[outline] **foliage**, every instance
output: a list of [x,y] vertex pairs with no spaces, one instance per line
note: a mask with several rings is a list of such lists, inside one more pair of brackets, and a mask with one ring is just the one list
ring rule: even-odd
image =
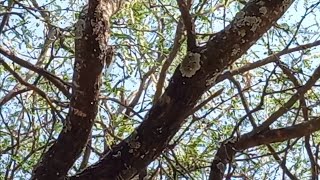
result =
[[[148,167],[148,179],[206,179],[210,172],[210,166],[220,145],[228,139],[242,135],[253,130],[283,107],[287,108],[274,123],[270,125],[270,129],[284,128],[319,118],[319,84],[315,82],[310,90],[300,96],[293,106],[285,105],[310,78],[319,65],[319,41],[320,3],[315,0],[305,1],[297,0],[281,18],[244,54],[222,73],[218,83],[207,89],[164,151]],[[186,54],[187,44],[187,35],[178,27],[182,25],[178,4],[165,0],[134,0],[123,4],[119,11],[112,17],[109,44],[115,48],[114,61],[111,66],[104,68],[99,97],[98,112],[87,145],[68,173],[70,177],[101,159],[106,152],[129,136],[141,123],[155,104],[170,82],[170,79]],[[0,179],[27,179],[31,177],[32,171],[43,155],[58,137],[65,124],[70,105],[70,99],[56,86],[41,74],[21,65],[0,51],[0,100]],[[68,84],[68,91],[72,92],[72,84],[75,58],[74,25],[85,2],[79,0],[59,1],[11,0],[13,1],[0,1],[0,48],[40,68],[48,71]],[[316,179],[318,170],[319,132],[311,132],[307,135],[248,148],[238,152],[225,171],[225,178],[262,179],[283,179],[294,176],[298,179]],[[195,21],[198,45],[202,46],[214,35],[231,23],[237,12],[245,6],[246,1],[205,1],[193,1],[190,12]]]

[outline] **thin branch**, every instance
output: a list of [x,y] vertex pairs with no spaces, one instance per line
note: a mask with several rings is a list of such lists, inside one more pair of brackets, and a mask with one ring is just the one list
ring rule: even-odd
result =
[[177,25],[175,35],[174,41],[169,54],[162,67],[160,72],[158,81],[156,87],[156,91],[154,96],[153,103],[157,102],[162,94],[162,90],[164,86],[164,81],[165,83],[168,68],[169,68],[177,54],[180,48],[183,41],[184,41],[183,32],[183,24],[181,20],[180,20]]
[[14,4],[13,1],[8,1],[9,3],[7,9],[6,7],[7,12],[3,15],[2,20],[0,24],[0,37],[2,34],[2,32],[4,28],[8,21],[11,14],[11,11]]
[[187,31],[187,47],[188,51],[192,51],[196,49],[197,45],[196,39],[195,26],[193,19],[189,12],[191,7],[191,4],[190,1],[188,1],[190,4],[186,4],[184,0],[177,0],[178,5],[179,7],[186,31]]
[[320,77],[320,66],[318,66],[315,70],[313,74],[310,78],[306,83],[305,85],[297,89],[297,92],[285,103],[275,112],[268,118],[258,127],[253,130],[250,134],[257,134],[262,131],[265,130],[274,122],[281,116],[289,110],[289,108],[291,108],[297,100],[301,98],[302,95],[312,88],[312,87],[317,81]]
[[[311,165],[312,179],[312,180],[316,180],[317,179],[317,175],[318,167],[311,149],[310,140],[310,135],[306,135],[308,136],[305,136],[305,147],[310,160]],[[291,72],[289,68],[280,61],[277,62],[281,65],[279,67],[281,68],[284,73],[285,74],[287,75],[289,79],[293,82],[294,86],[298,87],[301,86],[298,80]],[[306,101],[304,95],[302,95],[299,102],[302,109],[302,114],[305,122],[309,120],[309,115]]]
[[[242,89],[240,83],[233,77],[230,78],[230,79],[235,85],[238,90],[241,100],[245,110],[248,115],[251,125],[252,125],[254,129],[255,127],[256,129],[257,125],[255,122],[255,120],[249,108],[249,104],[248,104],[247,100],[242,92]],[[272,155],[279,164],[283,170],[287,175],[290,179],[294,180],[298,180],[297,179],[290,171],[282,162],[283,162],[280,157],[276,154],[274,148],[270,145],[268,144],[266,145],[268,149],[272,154]],[[265,96],[261,97],[264,98],[264,97]]]
[[65,82],[61,79],[49,72],[26,61],[5,50],[0,47],[0,53],[2,54],[12,61],[23,67],[33,71],[44,77],[55,85],[66,97],[70,98],[71,96],[71,95],[68,90],[69,84]]
[[0,99],[0,107],[2,106],[12,99],[12,98],[17,96],[18,95],[31,90],[30,88],[26,87],[18,87],[18,89],[13,90],[15,91],[10,91],[10,92]]
[[[20,83],[23,85],[24,85],[35,92],[43,98],[44,98],[50,107],[57,112],[55,107],[52,102],[52,101],[46,94],[46,93],[41,90],[37,87],[31,84],[30,84],[22,79],[2,58],[0,58],[0,63],[15,77],[18,81]],[[63,120],[63,118],[60,114],[60,118],[62,118]]]
[[[230,75],[234,75],[241,74],[250,70],[260,67],[269,63],[278,61],[279,58],[284,55],[298,51],[310,49],[309,48],[315,47],[320,45],[320,40],[314,42],[298,46],[293,48],[287,49],[285,49],[277,53],[273,54],[268,57],[261,60],[257,61],[256,62],[247,64],[237,69],[232,70],[230,71]],[[217,81],[220,82],[227,78],[227,73],[223,73],[219,78],[218,76]]]

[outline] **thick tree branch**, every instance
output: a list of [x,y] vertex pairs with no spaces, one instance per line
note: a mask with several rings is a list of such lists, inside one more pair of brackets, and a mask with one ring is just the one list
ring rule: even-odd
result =
[[280,18],[292,2],[287,0],[279,1],[281,0],[254,0],[248,2],[226,29],[216,33],[204,47],[200,47],[186,56],[182,63],[175,71],[171,79],[168,87],[157,103],[155,103],[139,127],[127,138],[117,145],[113,146],[111,150],[97,163],[88,168],[81,173],[69,179],[130,179],[142,169],[160,155],[162,151],[180,128],[189,111],[195,106],[198,100],[205,91],[210,88],[215,81],[217,75],[231,64],[243,54],[271,27],[274,22]]
[[234,147],[239,150],[247,149],[253,147],[265,144],[275,143],[278,142],[282,142],[290,139],[297,138],[309,135],[316,131],[320,130],[320,118],[318,118],[289,127],[271,130],[258,134],[256,134],[252,136],[248,134],[247,135],[243,135],[235,145]]
[[108,1],[90,0],[89,3],[88,13],[85,13],[83,18],[78,21],[75,32],[76,36],[75,39],[75,58],[72,93],[68,115],[66,120],[66,124],[63,130],[59,135],[57,140],[44,155],[38,165],[34,170],[32,179],[40,180],[51,180],[64,179],[68,171],[81,153],[87,142],[98,108],[99,91],[100,87],[102,70],[105,64],[109,66],[112,60],[113,53],[113,49],[106,45],[109,37],[110,18],[120,7],[121,1]]

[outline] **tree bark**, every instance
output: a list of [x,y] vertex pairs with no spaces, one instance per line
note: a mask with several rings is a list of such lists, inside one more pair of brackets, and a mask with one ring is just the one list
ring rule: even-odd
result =
[[90,0],[88,11],[85,16],[77,22],[75,32],[76,36],[75,45],[75,50],[76,56],[75,58],[71,100],[69,110],[64,128],[61,132],[57,140],[44,155],[34,170],[32,179],[43,180],[51,180],[65,179],[68,171],[79,156],[87,142],[98,108],[98,100],[101,77],[102,70],[105,64],[109,67],[113,54],[113,50],[107,44],[109,36],[109,20],[112,14],[116,12],[120,7],[121,1],[112,1]]
[[182,64],[190,65],[189,62],[194,62],[195,58],[190,60],[190,56],[200,56],[199,68],[194,69],[196,74],[184,74],[179,66],[175,71],[166,90],[159,100],[153,106],[139,127],[127,138],[119,144],[114,146],[105,157],[82,172],[69,179],[129,179],[131,178],[161,154],[162,150],[166,148],[169,142],[180,128],[189,112],[196,104],[201,95],[214,84],[217,76],[243,54],[271,27],[274,22],[280,18],[293,1],[287,0],[252,0],[238,13],[233,21],[223,30],[213,35],[205,46],[193,49],[193,52],[188,52]]

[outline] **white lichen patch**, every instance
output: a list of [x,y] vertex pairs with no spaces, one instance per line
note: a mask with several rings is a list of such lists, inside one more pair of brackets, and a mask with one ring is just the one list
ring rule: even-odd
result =
[[64,127],[63,131],[66,132],[71,130],[72,128],[72,127],[71,123],[69,119],[67,119],[64,123]]
[[165,105],[165,104],[169,104],[171,100],[171,99],[167,94],[163,94],[160,99],[160,104]]
[[102,60],[106,54],[107,46],[107,41],[109,37],[109,24],[110,26],[109,20],[112,14],[111,3],[110,3],[107,1],[100,1],[100,2],[96,8],[94,14],[95,12],[95,18],[90,20],[90,23],[93,29],[93,35],[97,35],[95,39],[98,43],[100,51],[98,59]]
[[223,173],[225,169],[225,165],[221,162],[220,161],[217,165],[217,168],[221,171],[219,172]]
[[244,29],[242,29],[238,31],[238,35],[242,37],[244,37],[246,34],[246,30]]
[[285,0],[282,2],[282,6],[280,7],[281,11],[284,11],[291,5],[292,1],[293,0]]
[[225,144],[230,143],[232,143],[233,144],[237,142],[237,138],[236,137],[232,137],[228,139],[225,143]]
[[246,26],[252,27],[249,29],[253,32],[257,31],[256,30],[260,25],[260,24],[262,21],[260,17],[252,16],[244,16],[242,19],[242,17],[244,13],[240,13],[240,11],[236,17],[236,21],[235,23],[237,27],[241,27]]
[[83,33],[85,29],[85,21],[83,19],[79,19],[75,25],[75,39],[80,39],[82,38],[84,33]]
[[158,128],[157,129],[157,130],[161,135],[162,131],[162,127]]
[[266,15],[268,11],[266,7],[261,7],[260,6],[259,11],[262,15]]
[[48,39],[52,41],[58,38],[59,30],[58,28],[52,28],[48,33]]
[[235,47],[237,48],[232,49],[231,56],[235,56],[240,53],[241,50],[240,47]]
[[262,21],[260,17],[256,17],[252,16],[250,17],[248,17],[246,18],[249,25],[250,26],[251,26],[250,30],[253,32],[257,31],[256,30],[260,25],[261,21]]
[[81,117],[86,117],[87,115],[80,110],[79,109],[73,108],[74,114]]
[[104,23],[101,21],[95,22],[92,20],[91,19],[91,24],[95,26],[93,26],[94,28],[93,29],[93,33],[99,36],[97,38],[96,40],[100,40],[98,39],[100,34],[103,34],[101,32],[104,28]]
[[[82,65],[81,67],[82,62],[79,62],[79,59],[77,62],[76,60],[75,69],[77,72],[80,72]],[[83,63],[83,64],[84,64],[85,63]]]
[[182,62],[180,68],[179,68],[181,73],[183,77],[189,77],[189,78],[193,76],[201,67],[200,62],[201,55],[199,53],[195,53],[189,52]]
[[74,88],[79,88],[81,86],[75,81],[73,81],[72,84]]
[[130,147],[134,149],[139,149],[141,147],[141,143],[139,142],[131,141],[128,143],[129,147]]
[[265,2],[264,1],[260,1],[256,3],[257,5],[261,6],[265,5]]
[[94,19],[91,19],[90,22],[92,27],[95,27],[96,24]]
[[212,86],[216,83],[217,77],[222,73],[217,73],[215,74],[214,74],[212,78],[206,80],[206,86]]
[[235,18],[239,20],[239,19],[243,19],[245,16],[245,12],[241,11],[239,11],[238,13],[237,11]]
[[116,158],[122,157],[121,156],[121,151],[118,151],[117,154],[111,155]]

